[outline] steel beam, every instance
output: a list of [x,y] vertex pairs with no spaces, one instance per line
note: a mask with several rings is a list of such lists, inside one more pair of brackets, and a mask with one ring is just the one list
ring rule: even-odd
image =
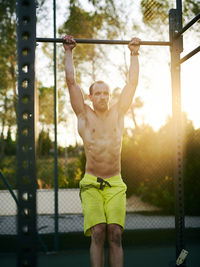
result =
[[[58,195],[58,157],[57,138],[57,112],[58,100],[57,81],[57,56],[56,43],[54,43],[54,48],[53,52],[54,64],[53,70],[54,76],[54,216],[55,214],[54,221],[54,250],[57,251],[59,250],[59,219],[58,212],[59,214],[59,209],[58,204],[59,206]],[[53,22],[54,38],[56,38],[56,0],[53,0]]]
[[181,64],[190,58],[197,53],[200,52],[200,46],[197,47],[197,48],[193,50],[182,58],[181,58],[179,63]]
[[200,19],[200,13],[198,14],[196,15],[198,16],[196,16],[188,23],[175,35],[175,38],[177,38],[181,35],[187,30]]
[[[169,13],[169,29],[171,45],[171,72],[172,94],[172,112],[174,132],[174,174],[175,210],[175,222],[176,244],[176,259],[177,259],[181,251],[185,247],[184,238],[185,219],[184,212],[184,192],[183,169],[183,154],[182,127],[181,94],[181,90],[180,67],[180,54],[183,50],[182,36],[176,39],[174,38],[176,33],[181,29],[180,10],[175,9],[171,9]],[[185,262],[179,266],[186,267]],[[180,8],[181,6],[180,2],[179,4]]]
[[[74,38],[74,39],[77,43],[88,44],[107,44],[112,45],[110,44],[121,45],[128,45],[130,42],[130,40],[108,40],[90,39],[80,39]],[[166,41],[142,41],[141,40],[140,45],[144,45],[161,46],[170,46],[170,42]],[[37,40],[35,41],[40,42],[47,42],[58,43],[62,43],[65,41],[61,38],[41,38],[39,37],[35,39]]]
[[34,68],[35,62],[36,25],[36,10],[35,1],[29,0],[24,1],[18,0],[16,1],[17,15],[17,49],[18,71],[18,92],[17,115],[17,124],[18,130],[17,137],[17,178],[18,200],[19,204],[17,218],[17,231],[18,235],[17,244],[17,266],[20,267],[24,266],[35,267],[37,266],[37,235],[36,198],[36,191],[37,187],[36,176],[35,145],[35,72]]

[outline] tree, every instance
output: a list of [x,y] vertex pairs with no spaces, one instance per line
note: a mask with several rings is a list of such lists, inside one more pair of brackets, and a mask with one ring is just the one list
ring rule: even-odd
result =
[[13,105],[13,99],[12,95],[10,95],[9,91],[5,88],[0,90],[0,124],[1,128],[0,135],[0,160],[4,160],[3,159],[5,153],[6,141],[5,143],[6,136],[5,138],[5,133],[7,126],[10,131],[11,131],[12,126],[16,124],[15,120],[16,118]]
[[[104,29],[104,38],[114,36],[116,36],[116,30],[111,28],[110,25],[112,20],[111,18],[111,14],[102,7],[98,1],[92,1],[94,12],[88,12],[83,9],[79,1],[70,1],[69,12],[69,17],[63,25],[59,30],[59,34],[63,35],[66,34],[72,35],[78,38],[94,39],[102,33],[101,30]],[[89,45],[83,45],[77,47],[74,56],[74,62],[76,67],[77,81],[81,84],[81,77],[86,74],[90,73],[91,81],[95,81],[96,79],[97,65],[99,72],[102,64],[98,64],[101,62],[102,56],[106,56],[101,46]]]
[[5,154],[9,156],[17,154],[16,153],[16,142],[12,140],[11,132],[10,127],[7,132],[7,136],[5,142]]
[[49,136],[49,132],[44,132],[46,131],[42,130],[39,135],[38,139],[37,150],[39,156],[49,156],[50,154],[50,150],[53,149],[53,143],[50,138]]
[[1,129],[0,138],[0,157],[2,161],[4,155],[5,143],[4,141],[5,137],[4,135],[6,126],[11,127],[16,124],[16,102],[17,98],[16,83],[16,26],[15,3],[14,0],[5,1],[7,0],[2,0],[0,3],[0,40],[1,38],[0,47],[1,54],[0,61],[0,119],[1,117],[0,124]]
[[5,89],[9,90],[12,89],[14,106],[16,112],[16,95],[17,97],[16,88],[16,33],[16,22],[15,5],[15,1],[13,0],[5,1],[7,0],[2,0],[1,2],[0,15],[0,35],[1,39],[0,46],[1,53],[0,64],[0,88],[1,90]]
[[[0,159],[2,159],[4,155],[5,143],[5,132],[7,127],[11,131],[15,131],[16,127],[17,109],[17,97],[18,99],[16,81],[17,78],[16,53],[16,0],[0,0],[0,40],[1,38],[0,47],[1,54],[0,61],[0,129]],[[43,6],[44,0],[40,1],[40,6]]]
[[[158,30],[157,24],[161,25],[163,24],[168,25],[168,17],[169,9],[173,7],[172,4],[170,5],[169,1],[161,0],[142,0],[141,3],[141,10],[143,15],[143,19],[144,23],[152,27],[157,30]],[[200,5],[199,0],[187,0],[183,1],[183,20],[190,19],[190,20],[200,12]]]
[[[41,124],[43,129],[46,125],[51,126],[54,124],[54,88],[53,86],[47,87],[41,85],[43,84],[39,83],[38,89],[39,101],[39,121]],[[58,119],[59,123],[64,122],[66,122],[67,118],[65,110],[65,100],[63,95],[63,91],[59,90],[58,91],[58,104],[59,102],[58,109]]]

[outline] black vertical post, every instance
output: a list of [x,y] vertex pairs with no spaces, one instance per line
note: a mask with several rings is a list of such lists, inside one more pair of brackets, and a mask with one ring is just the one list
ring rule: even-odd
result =
[[176,0],[176,6],[177,14],[178,18],[177,16],[178,24],[178,26],[179,30],[178,28],[179,32],[182,28],[182,0]]
[[[181,92],[180,69],[180,54],[183,50],[183,46],[182,35],[178,39],[174,38],[176,33],[181,30],[182,26],[182,16],[181,1],[177,1],[177,9],[171,9],[169,13],[169,27],[171,47],[171,71],[172,93],[172,109],[174,129],[174,177],[175,199],[175,220],[176,242],[176,258],[178,257],[181,251],[185,247],[184,240],[184,229],[185,225],[184,218],[184,197],[183,174],[183,159],[182,150],[183,152],[182,143],[182,126],[181,119],[182,121],[181,108]],[[185,262],[179,266],[186,266]]]
[[17,247],[17,266],[20,267],[26,266],[33,267],[37,266],[37,242],[36,219],[36,174],[35,151],[35,79],[34,81],[35,73],[34,69],[35,59],[36,31],[36,10],[35,1],[29,0],[16,0],[17,16],[17,48],[18,70],[18,106],[17,119],[18,133],[17,156],[17,163],[18,167],[17,176],[18,200],[19,204],[17,218],[17,230],[18,234]]
[[[59,226],[58,221],[58,174],[58,161],[57,156],[58,158],[57,147],[57,71],[56,64],[57,66],[56,53],[56,43],[54,43],[54,210],[55,214],[54,225],[54,247],[55,251],[58,251],[59,244],[58,237]],[[56,0],[53,0],[53,18],[54,24],[53,22],[54,34],[54,38],[56,38]]]

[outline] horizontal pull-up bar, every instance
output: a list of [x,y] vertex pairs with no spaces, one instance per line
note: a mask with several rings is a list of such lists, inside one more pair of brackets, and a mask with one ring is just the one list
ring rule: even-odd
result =
[[197,53],[200,52],[200,46],[197,47],[197,48],[193,50],[181,59],[180,59],[179,63],[181,64],[190,58]]
[[195,23],[200,19],[200,13],[198,14],[196,15],[198,16],[196,16],[188,23],[175,35],[175,38],[181,37],[179,36],[181,35]]
[[[122,45],[126,45],[130,43],[130,41],[124,40],[107,40],[89,39],[78,39],[74,38],[74,39],[77,43],[94,44],[111,44]],[[156,41],[142,41],[141,40],[140,45],[148,45],[165,46],[170,46],[170,42]],[[62,43],[65,41],[61,38],[36,38],[36,42],[45,42]]]

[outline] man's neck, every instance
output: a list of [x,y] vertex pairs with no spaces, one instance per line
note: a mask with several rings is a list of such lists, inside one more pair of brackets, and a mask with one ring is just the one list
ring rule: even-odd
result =
[[109,109],[104,110],[106,111],[101,111],[94,109],[94,111],[97,116],[98,117],[104,119],[108,116],[109,112]]

